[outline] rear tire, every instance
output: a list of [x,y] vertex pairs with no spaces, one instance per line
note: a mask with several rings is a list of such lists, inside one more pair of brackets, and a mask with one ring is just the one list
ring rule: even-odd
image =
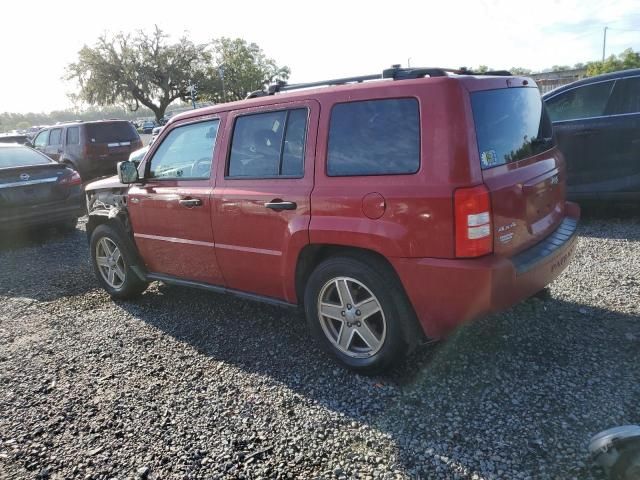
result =
[[322,346],[344,365],[360,373],[371,374],[384,370],[400,362],[414,345],[409,340],[416,327],[415,315],[393,270],[383,262],[375,258],[333,257],[319,264],[310,276],[305,289],[304,306],[309,327]]
[[93,266],[98,280],[102,286],[113,298],[122,299],[128,299],[140,295],[148,286],[147,282],[140,279],[130,266],[138,264],[138,257],[131,242],[121,228],[110,224],[103,224],[96,227],[91,236],[90,247]]

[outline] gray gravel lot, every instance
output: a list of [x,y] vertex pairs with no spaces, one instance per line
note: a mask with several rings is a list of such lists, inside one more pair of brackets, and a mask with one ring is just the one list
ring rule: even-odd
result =
[[610,426],[640,421],[640,216],[633,215],[620,219],[589,218],[582,223],[579,253],[565,274],[552,285],[550,299],[532,299],[504,313],[472,323],[438,346],[420,349],[401,369],[375,379],[356,375],[337,366],[316,348],[307,334],[302,314],[205,292],[155,284],[136,302],[114,302],[99,288],[90,267],[83,226],[67,237],[49,231],[49,239],[1,239],[0,244],[0,478],[82,478],[86,479],[165,478],[450,478],[483,479],[506,478],[601,479],[601,473],[587,459],[586,446],[590,435]]

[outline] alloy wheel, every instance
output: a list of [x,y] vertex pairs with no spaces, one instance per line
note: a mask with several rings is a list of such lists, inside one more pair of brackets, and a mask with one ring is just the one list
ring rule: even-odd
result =
[[126,279],[126,266],[124,260],[118,247],[112,240],[107,237],[103,237],[96,243],[96,261],[100,274],[109,286],[115,289],[120,289],[123,285]]
[[375,355],[383,346],[386,335],[386,319],[381,304],[374,294],[361,282],[349,277],[338,277],[332,279],[325,284],[319,293],[317,308],[319,319],[324,333],[333,346],[343,353],[354,358],[366,358]]

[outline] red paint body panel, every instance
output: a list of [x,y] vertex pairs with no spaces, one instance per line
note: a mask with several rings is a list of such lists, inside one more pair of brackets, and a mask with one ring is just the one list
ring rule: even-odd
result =
[[[514,265],[508,258],[492,255],[474,259],[436,259],[430,258],[420,259],[394,258],[390,259],[402,282],[426,335],[431,338],[441,338],[450,333],[461,324],[483,315],[508,308],[538,292],[560,275],[575,252],[577,237],[575,236],[562,247],[547,257],[528,272],[518,275]],[[567,204],[567,215],[576,220],[579,216],[579,210],[575,204]]]

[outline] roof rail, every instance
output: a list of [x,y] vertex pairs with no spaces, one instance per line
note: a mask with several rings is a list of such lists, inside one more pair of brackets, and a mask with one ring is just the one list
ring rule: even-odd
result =
[[436,68],[403,68],[398,64],[390,66],[391,68],[383,70],[382,74],[377,74],[349,77],[305,83],[293,84],[290,85],[283,81],[279,81],[268,86],[266,90],[258,90],[250,92],[246,97],[246,99],[261,97],[292,90],[322,86],[341,85],[349,83],[360,83],[365,81],[385,79],[401,80],[422,78],[426,76],[433,77],[447,76],[448,74],[467,75],[484,75],[509,76],[512,74],[505,70],[501,70],[482,72],[474,72],[462,66],[460,69]]

